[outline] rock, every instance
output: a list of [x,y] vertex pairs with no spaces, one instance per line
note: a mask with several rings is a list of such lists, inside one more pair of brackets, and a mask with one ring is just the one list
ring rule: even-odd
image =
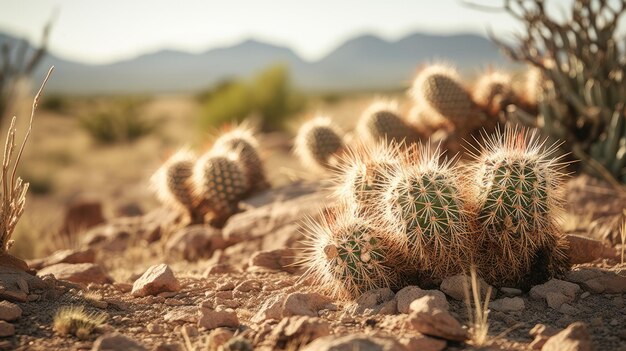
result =
[[260,267],[275,270],[282,270],[291,273],[295,272],[298,268],[294,266],[294,260],[295,254],[292,249],[275,249],[277,250],[263,251],[258,252],[251,257],[249,267]]
[[299,316],[285,317],[273,328],[269,338],[272,349],[284,349],[288,346],[293,349],[302,347],[303,345],[312,341],[318,338],[326,336],[330,334],[330,327],[329,323],[316,317]]
[[557,309],[564,303],[573,301],[580,290],[580,288],[577,284],[557,279],[551,279],[551,280],[543,284],[535,286],[530,290],[530,297],[537,300],[545,300],[552,309]]
[[220,327],[226,327],[235,328],[239,326],[239,320],[237,315],[233,309],[214,310],[200,307],[199,309],[200,317],[198,322],[198,326],[211,330]]
[[136,341],[122,334],[117,332],[107,334],[103,335],[97,338],[92,347],[91,351],[147,351],[147,349]]
[[163,317],[165,322],[183,323],[181,322],[198,323],[198,312],[197,307],[193,306],[182,306],[171,310],[166,313]]
[[141,277],[134,282],[131,294],[136,297],[140,297],[150,295],[156,295],[160,293],[169,291],[174,292],[180,290],[180,284],[174,275],[172,270],[165,264],[159,264],[150,267]]
[[509,297],[519,296],[522,295],[522,290],[515,288],[503,287],[499,289],[503,294]]
[[286,297],[282,307],[282,316],[286,317],[298,315],[303,315],[313,317],[318,317],[318,311],[324,309],[330,309],[335,307],[331,303],[332,300],[324,296],[317,293],[292,293]]
[[13,324],[7,322],[2,320],[1,322],[0,320],[0,337],[6,337],[11,336],[15,334],[15,328]]
[[589,290],[595,293],[606,293],[613,294],[626,293],[626,274],[622,272],[594,267],[578,267],[573,269],[566,274],[566,279],[571,282],[579,283]]
[[12,321],[16,320],[20,318],[22,314],[22,309],[18,306],[8,301],[0,301],[0,320],[8,321]]
[[257,323],[261,323],[266,320],[271,319],[280,320],[282,316],[282,307],[285,301],[286,297],[284,294],[278,294],[267,299],[261,306],[259,310],[251,320],[252,322]]
[[75,283],[80,283],[84,284],[93,283],[101,284],[112,283],[112,279],[107,274],[99,265],[91,263],[69,264],[71,263],[59,263],[42,269],[38,271],[37,275],[41,277],[50,274],[54,275],[55,279],[69,281]]
[[544,351],[591,351],[592,349],[590,337],[585,324],[581,322],[577,322],[570,325],[562,331],[551,337],[546,341],[541,350]]
[[578,235],[572,234],[565,235],[565,239],[568,243],[569,248],[568,253],[571,264],[578,264],[591,262],[602,257],[604,246],[601,241]]
[[40,259],[32,260],[28,262],[30,266],[35,269],[39,269],[60,263],[68,263],[72,264],[83,263],[95,263],[95,251],[89,247],[84,249],[73,249],[59,250],[47,257]]
[[433,296],[438,303],[438,307],[444,310],[448,310],[448,304],[446,299],[445,294],[438,290],[423,290],[416,286],[407,286],[396,293],[397,306],[398,312],[407,314],[410,313],[410,304],[415,300],[427,295]]
[[489,308],[497,311],[504,312],[512,312],[524,310],[525,304],[523,299],[519,297],[508,298],[506,297],[499,299],[489,302]]
[[432,351],[440,351],[444,349],[447,345],[446,341],[441,339],[433,338],[424,335],[418,334],[416,336],[404,337],[399,340],[406,350]]
[[[442,282],[440,286],[440,290],[452,298],[459,301],[465,301],[465,289],[471,289],[471,281],[470,277],[463,274],[458,274],[453,276],[445,278]],[[477,278],[480,285],[481,298],[484,299],[486,296],[489,286],[482,278]],[[493,298],[495,294],[491,294],[491,298]]]
[[117,206],[115,210],[115,217],[136,217],[143,216],[144,212],[140,204],[130,202],[132,203],[127,203]]
[[66,211],[64,221],[59,233],[59,235],[69,236],[77,232],[86,230],[105,222],[105,219],[103,215],[101,203],[96,201],[80,201],[69,205]]
[[161,343],[151,350],[156,351],[187,351],[186,347],[184,346],[180,343]]
[[6,253],[0,253],[0,267],[17,270],[24,272],[28,272],[29,268],[28,263],[23,260],[10,254]]
[[166,243],[166,250],[187,260],[192,261],[202,258],[207,258],[211,256],[215,250],[224,248],[227,246],[220,230],[207,225],[192,225],[181,229],[174,234]]
[[208,344],[216,350],[220,349],[220,346],[224,344],[234,336],[233,332],[225,328],[216,328],[209,333],[208,340]]
[[395,299],[395,294],[388,288],[382,288],[378,289],[370,290],[364,293],[356,300],[355,304],[351,308],[352,315],[366,315],[389,314],[393,314],[397,313],[397,303]]
[[292,223],[296,223],[308,215],[316,216],[318,211],[327,201],[326,197],[327,193],[324,191],[318,191],[286,200],[273,202],[258,207],[232,216],[228,221],[223,229],[224,237],[227,241],[236,242],[262,237],[270,233],[275,232],[280,228]]
[[558,332],[557,330],[551,327],[547,326],[543,324],[537,324],[528,332],[534,339],[529,346],[533,349],[541,349],[547,340]]
[[300,350],[303,351],[352,351],[356,350],[363,351],[393,351],[404,350],[404,346],[391,337],[381,337],[362,334],[353,334],[340,337],[333,335],[320,338],[309,344]]
[[406,324],[408,328],[411,328],[423,334],[454,341],[463,341],[467,339],[467,332],[455,318],[448,312],[437,307],[436,297],[431,296],[424,296],[412,302],[410,307],[412,311]]

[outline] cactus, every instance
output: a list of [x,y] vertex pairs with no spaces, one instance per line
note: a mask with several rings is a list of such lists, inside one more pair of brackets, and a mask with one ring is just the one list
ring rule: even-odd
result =
[[357,131],[362,140],[373,145],[383,140],[390,142],[403,142],[410,143],[418,141],[420,137],[417,132],[400,117],[396,102],[379,101],[375,101],[362,113],[357,126]]
[[332,123],[331,118],[319,116],[301,125],[295,140],[294,151],[304,166],[309,167],[322,172],[334,166],[335,158],[339,152],[343,149],[344,145],[341,137],[342,133],[340,129]]
[[430,113],[437,114],[451,121],[457,126],[471,126],[473,128],[480,124],[481,120],[477,116],[477,109],[473,102],[469,93],[462,84],[458,72],[452,67],[439,64],[435,64],[427,67],[421,71],[415,79],[409,93],[415,101],[417,105],[427,109]]
[[213,150],[216,154],[222,154],[230,152],[234,152],[237,158],[246,174],[250,186],[251,192],[256,192],[268,189],[270,185],[267,180],[262,161],[259,155],[258,148],[258,142],[254,135],[252,129],[242,125],[220,136],[214,143]]
[[319,284],[333,296],[341,298],[354,298],[371,289],[387,287],[395,287],[397,282],[397,275],[393,267],[398,266],[394,260],[396,250],[391,247],[387,241],[388,235],[383,234],[380,230],[370,226],[361,218],[353,213],[348,205],[340,205],[336,208],[330,209],[321,212],[319,221],[309,220],[305,225],[305,232],[308,239],[308,243],[303,262],[307,269],[303,277],[312,279],[314,284]]
[[437,130],[444,130],[448,131],[452,129],[452,125],[449,121],[438,114],[434,114],[428,110],[418,105],[414,105],[410,110],[406,121],[421,135],[425,138],[430,138]]
[[163,204],[178,208],[188,213],[194,222],[197,215],[197,198],[194,192],[194,187],[192,179],[193,170],[196,159],[196,155],[186,147],[175,152],[155,173],[151,178],[151,186],[158,198]]
[[536,126],[553,139],[563,140],[562,149],[582,161],[583,170],[606,180],[620,193],[624,193],[623,184],[626,184],[626,122],[626,52],[620,28],[626,15],[626,1],[584,0],[574,0],[564,19],[546,10],[559,1],[528,2],[527,6],[509,6],[503,7],[512,17],[519,20],[524,29],[513,44],[495,40],[513,60],[525,62],[540,70],[544,80],[538,106],[540,117]]
[[393,169],[399,166],[399,148],[397,144],[393,144],[389,145],[385,142],[381,142],[376,145],[372,146],[368,144],[360,144],[354,147],[348,149],[345,155],[341,157],[339,170],[336,179],[337,185],[335,189],[335,193],[336,197],[355,207],[355,211],[359,213],[366,214],[376,207],[376,202],[381,201],[384,190],[384,185],[388,183],[386,176],[391,173]]
[[515,102],[515,97],[511,83],[511,77],[509,74],[497,71],[496,71],[483,74],[476,83],[472,93],[472,97],[474,101],[482,111],[491,116],[497,118],[500,112],[509,104]]
[[[545,147],[545,140],[541,140],[535,131],[507,127],[503,133],[499,131],[490,138],[485,138],[483,153],[477,157],[474,178],[477,222],[481,233],[481,256],[483,260],[483,275],[494,284],[523,284],[522,278],[536,272],[529,272],[540,252],[548,252],[546,259],[549,260],[560,255],[557,245],[560,235],[556,221],[560,211],[561,198],[558,190],[563,177],[561,171],[565,164],[559,162],[559,158],[551,158],[556,150],[556,145]],[[547,276],[552,276],[554,272],[547,272]],[[563,262],[556,265],[561,266],[567,263]],[[552,267],[553,270],[558,271],[558,267]]]
[[250,191],[250,185],[245,172],[233,153],[218,156],[209,151],[198,160],[193,170],[193,175],[194,193],[203,203],[206,213],[211,215],[210,222],[218,227],[223,224],[227,218],[236,212],[238,208],[238,202]]
[[430,271],[434,277],[444,277],[449,274],[458,273],[471,252],[472,237],[467,224],[468,220],[461,191],[462,187],[458,178],[459,172],[453,160],[440,161],[441,155],[439,149],[432,150],[429,146],[415,145],[409,150],[401,167],[396,167],[388,177],[389,181],[379,211],[382,217],[379,221],[394,229],[389,230],[408,254],[419,266],[417,271]]

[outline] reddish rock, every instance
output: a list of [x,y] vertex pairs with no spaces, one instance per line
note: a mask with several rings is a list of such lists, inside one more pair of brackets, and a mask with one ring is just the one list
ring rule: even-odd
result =
[[6,337],[11,336],[15,334],[15,329],[14,325],[5,321],[0,321],[0,337]]
[[448,310],[448,304],[446,299],[445,294],[438,290],[423,290],[416,286],[407,286],[396,293],[397,306],[399,313],[410,313],[410,306],[413,301],[427,295],[433,296],[438,303],[438,307],[444,310]]
[[106,334],[99,337],[95,341],[91,350],[94,351],[148,351],[145,347],[136,341],[124,335],[117,332]]
[[235,328],[239,326],[239,321],[237,315],[234,310],[230,309],[214,310],[206,308],[199,308],[200,317],[198,322],[198,326],[211,330],[220,327],[226,327]]
[[180,290],[180,284],[173,272],[167,264],[160,264],[152,266],[138,279],[134,282],[131,294],[136,297],[140,297],[150,295],[156,295],[163,292],[175,292]]
[[411,313],[407,322],[407,327],[411,328],[423,334],[454,341],[464,341],[468,337],[467,332],[455,318],[448,312],[437,307],[438,303],[435,297],[431,296],[425,296],[416,300],[411,303]]
[[178,255],[187,260],[191,261],[203,258],[207,258],[211,256],[215,250],[224,248],[227,246],[222,236],[221,230],[205,225],[193,225],[184,228],[176,232],[166,243],[166,250],[172,254]]
[[297,315],[302,315],[314,317],[318,317],[318,311],[323,309],[334,308],[329,298],[317,293],[293,293],[288,295],[284,302],[282,316],[287,317]]
[[12,321],[16,320],[20,318],[22,314],[22,309],[17,305],[8,301],[0,301],[0,320],[8,321]]
[[578,235],[573,234],[569,234],[564,237],[568,243],[568,255],[572,264],[578,264],[591,262],[602,257],[604,246],[601,241]]
[[577,322],[570,325],[562,331],[551,337],[546,341],[541,350],[544,351],[591,351],[592,347],[590,337],[585,324],[581,322]]
[[83,231],[105,222],[105,219],[103,215],[101,203],[96,201],[82,201],[70,205],[67,207],[64,221],[59,233],[61,235],[71,235],[74,233]]
[[69,281],[75,283],[79,283],[83,284],[94,283],[103,284],[112,282],[112,280],[100,266],[92,263],[73,264],[65,263],[61,263],[40,269],[36,275],[42,277],[51,273],[56,279]]

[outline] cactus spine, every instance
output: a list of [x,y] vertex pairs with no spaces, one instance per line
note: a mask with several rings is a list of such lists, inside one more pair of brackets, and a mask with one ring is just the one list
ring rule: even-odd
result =
[[[556,259],[563,254],[557,246],[560,236],[556,219],[560,211],[561,198],[558,190],[563,176],[561,170],[565,165],[559,162],[559,158],[551,158],[557,146],[544,147],[545,141],[540,140],[536,132],[507,127],[504,132],[498,132],[490,138],[485,140],[483,154],[477,159],[474,183],[476,187],[474,197],[477,202],[477,221],[482,233],[481,244],[483,251],[480,256],[485,258],[487,267],[483,267],[483,272],[493,283],[500,284],[508,282],[519,284],[519,280],[529,273],[539,252],[544,251],[547,259]],[[567,262],[562,262],[551,269],[557,270]],[[546,274],[553,275],[554,271]]]
[[240,126],[220,136],[214,143],[213,149],[216,154],[224,154],[232,151],[236,156],[246,174],[252,192],[262,191],[270,187],[270,185],[267,180],[263,164],[258,151],[258,142],[252,130],[244,126]]
[[343,149],[344,145],[341,135],[343,134],[340,129],[332,123],[331,118],[319,116],[301,125],[295,140],[294,151],[304,166],[311,167],[322,172],[333,167],[334,157]]
[[367,225],[365,221],[354,214],[348,206],[344,205],[322,212],[319,221],[310,221],[304,226],[309,240],[309,246],[305,255],[305,265],[309,268],[304,276],[313,278],[314,282],[323,286],[334,296],[344,298],[354,298],[371,289],[395,286],[397,276],[393,268],[395,264],[393,260],[394,250],[388,245],[387,238],[380,230]]
[[193,219],[195,217],[197,204],[197,198],[194,192],[194,187],[192,179],[193,170],[196,157],[194,153],[187,149],[183,148],[174,153],[155,173],[151,178],[151,187],[155,192],[158,198],[163,204],[175,207],[188,212]]
[[376,145],[372,146],[368,144],[360,144],[349,149],[340,161],[341,166],[337,175],[337,185],[335,190],[335,194],[337,198],[344,200],[349,204],[354,205],[357,213],[367,214],[376,208],[376,202],[381,201],[384,191],[384,187],[388,182],[387,175],[392,173],[393,169],[399,166],[399,147],[395,144],[389,145],[385,142],[381,142]]
[[369,143],[373,145],[381,141],[395,142],[398,143],[403,142],[410,143],[419,141],[419,136],[417,132],[401,118],[398,109],[396,102],[380,101],[374,101],[362,114],[357,127],[358,134],[364,142]]
[[209,221],[218,226],[223,224],[228,217],[237,211],[238,203],[250,190],[250,186],[247,176],[237,160],[235,154],[218,155],[208,152],[199,159],[195,166],[193,171],[194,191],[197,197],[202,200],[207,211],[212,217]]
[[434,64],[422,70],[415,79],[412,87],[409,93],[418,105],[429,109],[431,113],[436,113],[443,117],[448,119],[458,126],[465,126],[470,125],[474,127],[480,124],[480,120],[476,122],[476,107],[473,102],[469,93],[462,84],[459,76],[456,70],[451,67],[439,64]]
[[403,164],[393,170],[381,204],[383,208],[378,211],[385,217],[380,221],[395,230],[388,231],[395,233],[395,240],[399,240],[411,259],[417,262],[419,271],[429,271],[434,277],[443,277],[461,270],[463,262],[470,254],[472,240],[465,211],[465,204],[462,198],[460,181],[457,177],[459,173],[452,161],[440,161],[441,155],[438,149],[432,150],[428,146],[416,145],[410,149]]

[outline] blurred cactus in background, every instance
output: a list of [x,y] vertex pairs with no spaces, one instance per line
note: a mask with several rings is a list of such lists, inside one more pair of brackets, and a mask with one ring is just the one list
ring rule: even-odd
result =
[[[537,101],[539,116],[535,123],[547,136],[564,141],[563,148],[582,161],[583,169],[592,174],[603,178],[615,185],[626,183],[626,59],[624,41],[617,36],[620,20],[626,12],[626,0],[613,1],[601,0],[575,0],[565,20],[553,16],[546,11],[549,2],[540,0],[505,0],[503,9],[521,22],[525,28],[517,37],[516,44],[510,45],[495,39],[509,57],[515,60],[529,63],[540,71],[544,78]],[[536,121],[531,118],[524,118],[523,121]]]

